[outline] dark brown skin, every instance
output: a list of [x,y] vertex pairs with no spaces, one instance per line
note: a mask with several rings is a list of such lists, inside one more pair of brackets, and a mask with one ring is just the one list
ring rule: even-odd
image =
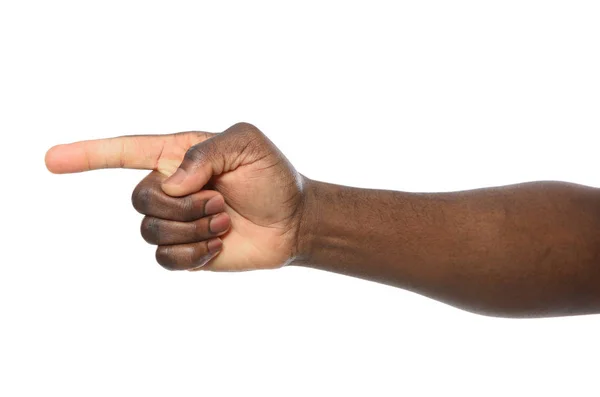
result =
[[145,240],[157,246],[157,261],[167,269],[229,271],[278,268],[287,265],[308,266],[401,287],[475,313],[509,317],[537,317],[600,313],[600,191],[594,188],[562,182],[537,182],[492,188],[446,193],[413,193],[352,188],[313,181],[299,174],[266,136],[252,125],[240,122],[219,134],[192,132],[158,136],[132,136],[55,146],[46,154],[46,163],[50,171],[57,173],[76,172],[109,167],[154,169],[135,189],[132,198],[134,207],[145,216],[140,229]]

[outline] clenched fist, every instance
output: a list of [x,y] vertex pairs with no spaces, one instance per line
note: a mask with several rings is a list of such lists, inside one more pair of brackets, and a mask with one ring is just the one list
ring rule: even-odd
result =
[[206,269],[220,271],[232,271],[273,268],[281,267],[299,254],[299,238],[305,202],[304,186],[308,180],[298,173],[285,157],[263,133],[250,124],[239,123],[221,133],[189,132],[168,135],[146,136],[128,136],[54,146],[46,154],[46,164],[49,170],[56,173],[78,172],[103,168],[132,168],[153,170],[134,190],[132,197],[134,208],[146,216],[142,222],[141,233],[145,240],[158,246],[156,253],[157,261],[167,269],[176,270]]

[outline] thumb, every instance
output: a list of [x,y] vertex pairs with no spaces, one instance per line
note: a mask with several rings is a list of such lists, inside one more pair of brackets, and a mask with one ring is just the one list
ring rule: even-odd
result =
[[191,147],[187,151],[181,164],[172,176],[163,181],[162,188],[165,193],[171,196],[180,197],[199,191],[207,184],[211,177],[217,175],[234,170],[238,167],[251,163],[264,156],[268,150],[267,139],[256,127],[246,123],[238,123],[221,133]]

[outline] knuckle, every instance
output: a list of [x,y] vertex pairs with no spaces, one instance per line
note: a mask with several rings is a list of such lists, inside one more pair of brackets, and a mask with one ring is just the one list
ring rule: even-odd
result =
[[206,151],[201,148],[206,146],[206,142],[203,142],[204,145],[201,146],[200,144],[192,146],[188,149],[184,156],[184,160],[194,163],[201,161],[205,156],[205,152]]
[[260,130],[257,127],[250,123],[246,122],[239,122],[230,127],[230,130],[237,132],[251,135],[260,134],[261,134]]
[[134,208],[140,213],[145,214],[150,206],[152,201],[152,199],[155,194],[154,190],[146,186],[137,186],[132,195],[132,203]]
[[159,223],[157,219],[152,217],[146,217],[142,220],[141,229],[141,234],[145,241],[151,244],[159,244],[160,240]]
[[178,270],[177,264],[174,258],[173,248],[168,246],[159,246],[156,251],[155,257],[158,264],[164,268],[171,271]]
[[232,127],[232,132],[239,138],[241,142],[245,142],[249,143],[256,144],[260,142],[264,139],[264,135],[258,128],[251,124],[247,123],[238,123]]

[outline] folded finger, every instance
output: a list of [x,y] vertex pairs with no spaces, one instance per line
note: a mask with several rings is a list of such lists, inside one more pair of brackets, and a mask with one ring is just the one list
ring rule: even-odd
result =
[[165,177],[161,174],[154,171],[141,181],[132,193],[132,204],[137,211],[145,215],[157,218],[166,219],[183,222],[190,222],[211,215],[216,214],[225,210],[225,202],[222,195],[215,191],[209,190],[204,190],[182,197],[173,197],[166,194],[162,191],[160,184]]
[[167,245],[191,243],[207,240],[223,234],[230,228],[230,217],[226,212],[221,213],[190,222],[181,222],[168,220],[152,217],[145,217],[141,225],[141,232],[142,236],[148,243],[158,245]]
[[186,244],[158,246],[156,253],[156,260],[160,265],[169,270],[190,270],[199,268],[205,265],[220,252],[222,245],[222,241],[218,238],[212,239],[201,242]]

